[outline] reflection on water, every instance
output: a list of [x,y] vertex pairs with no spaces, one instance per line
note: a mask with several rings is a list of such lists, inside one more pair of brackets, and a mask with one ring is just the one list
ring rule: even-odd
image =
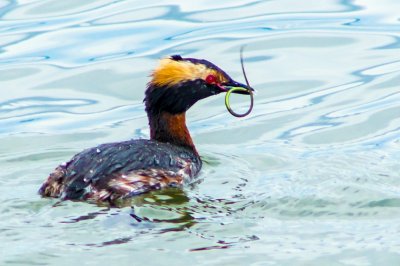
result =
[[[170,189],[160,192],[154,192],[134,198],[128,206],[132,206],[132,211],[130,214],[138,223],[149,222],[152,224],[157,223],[165,223],[161,231],[165,232],[173,230],[177,231],[187,229],[195,223],[194,218],[191,214],[192,211],[186,206],[190,199],[189,199],[182,190],[174,189]],[[174,227],[167,228],[171,226]]]
[[[0,111],[0,214],[0,263],[17,265],[75,263],[89,257],[92,263],[127,264],[142,264],[213,265],[218,264],[263,265],[267,263],[281,265],[396,265],[400,263],[399,218],[400,196],[400,113],[399,2],[394,0],[379,2],[367,0],[345,1],[304,1],[300,4],[289,0],[257,1],[252,0],[216,1],[191,1],[168,0],[151,3],[147,1],[58,1],[54,0],[12,1],[0,0]],[[41,199],[36,192],[42,181],[54,167],[82,149],[106,142],[148,137],[147,121],[142,102],[149,71],[154,67],[158,58],[172,54],[208,59],[228,72],[237,80],[242,80],[238,49],[247,44],[245,56],[247,75],[257,92],[252,115],[240,120],[230,116],[225,109],[222,96],[208,99],[197,104],[188,112],[189,126],[205,164],[198,181],[182,190],[172,189],[143,195],[114,208],[78,202],[60,202],[55,199]],[[246,106],[247,98],[234,104]]]

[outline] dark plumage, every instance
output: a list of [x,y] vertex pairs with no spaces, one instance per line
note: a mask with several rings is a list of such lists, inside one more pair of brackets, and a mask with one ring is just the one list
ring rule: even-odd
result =
[[112,203],[119,199],[127,198],[153,190],[168,187],[179,187],[191,181],[200,171],[202,163],[186,126],[185,113],[193,104],[202,99],[226,91],[227,86],[240,86],[251,90],[248,86],[233,81],[226,73],[210,62],[191,58],[183,58],[177,55],[161,60],[160,64],[152,74],[152,78],[145,93],[145,105],[149,120],[151,140],[133,140],[116,143],[103,144],[97,147],[87,149],[77,154],[68,162],[57,167],[49,176],[38,191],[41,195],[51,197],[58,197],[62,199],[89,200],[100,202],[106,201]]
[[94,148],[87,149],[76,155],[68,162],[57,167],[40,189],[40,194],[55,197],[59,196],[64,199],[74,199],[113,200],[123,197],[129,197],[146,192],[153,189],[158,189],[170,186],[181,186],[184,179],[189,182],[201,169],[201,160],[193,151],[187,148],[165,143],[149,140],[131,140],[126,142],[103,144]]

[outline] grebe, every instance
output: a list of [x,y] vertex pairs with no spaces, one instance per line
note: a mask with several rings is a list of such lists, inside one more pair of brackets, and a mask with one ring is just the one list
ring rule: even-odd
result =
[[103,144],[96,147],[87,149],[77,154],[68,162],[60,165],[53,171],[38,191],[42,196],[60,198],[64,200],[83,200],[112,203],[120,199],[124,199],[150,191],[170,187],[180,187],[185,183],[189,183],[199,172],[202,166],[202,162],[189,133],[185,120],[185,114],[188,109],[199,100],[227,91],[232,87],[242,88],[233,92],[244,94],[250,94],[253,90],[249,85],[245,85],[235,81],[221,69],[207,60],[190,58],[183,58],[177,54],[170,57],[162,59],[151,75],[151,80],[147,85],[144,101],[150,128],[150,140],[140,139],[114,143]]

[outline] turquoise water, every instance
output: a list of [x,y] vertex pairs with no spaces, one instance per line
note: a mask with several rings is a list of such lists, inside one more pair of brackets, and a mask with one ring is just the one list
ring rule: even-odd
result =
[[[396,0],[312,1],[279,0],[265,1],[178,1],[116,1],[0,0],[0,265],[69,265],[76,263],[91,265],[400,265],[400,2]],[[189,127],[205,165],[198,182],[179,190],[161,191],[135,198],[131,207],[111,208],[84,203],[43,199],[37,195],[37,189],[53,168],[83,149],[106,142],[148,137],[147,121],[142,103],[143,95],[149,72],[161,57],[174,54],[208,59],[227,71],[238,81],[244,81],[240,71],[239,48],[247,43],[245,54],[248,78],[257,91],[254,112],[244,119],[236,119],[226,112],[222,95],[202,101],[188,112]],[[247,106],[244,99],[237,104]]]

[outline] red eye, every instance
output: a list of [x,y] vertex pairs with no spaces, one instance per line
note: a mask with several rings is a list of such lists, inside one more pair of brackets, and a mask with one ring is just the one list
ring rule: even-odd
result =
[[205,80],[206,82],[206,83],[210,84],[214,84],[217,83],[217,78],[213,75],[211,74],[207,76]]

